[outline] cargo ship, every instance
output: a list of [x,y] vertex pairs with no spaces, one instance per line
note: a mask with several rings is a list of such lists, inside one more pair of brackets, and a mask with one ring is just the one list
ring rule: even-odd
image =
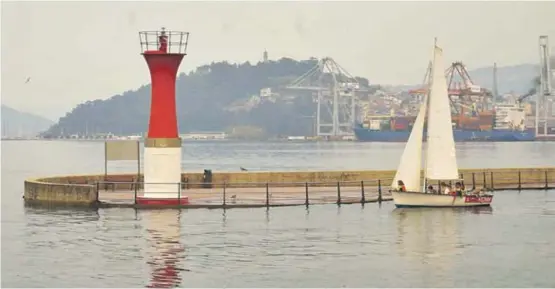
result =
[[[493,110],[477,112],[473,110],[470,114],[458,113],[452,115],[454,140],[457,142],[474,142],[479,141],[498,142],[531,141],[535,141],[535,133],[534,128],[525,128],[525,114],[524,109],[517,104],[498,104]],[[407,142],[416,116],[381,116],[367,117],[364,122],[357,123],[354,128],[354,133],[358,141],[369,142]]]

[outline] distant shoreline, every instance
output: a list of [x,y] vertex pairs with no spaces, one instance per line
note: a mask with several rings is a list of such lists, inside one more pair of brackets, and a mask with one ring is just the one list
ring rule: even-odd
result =
[[[272,138],[264,139],[241,139],[227,138],[225,139],[183,139],[183,143],[210,142],[283,142],[296,143],[319,142],[351,142],[357,140],[347,139],[337,139],[331,140],[311,138],[303,139]],[[59,138],[1,138],[2,141],[60,141],[73,142],[103,142],[107,141],[130,140],[134,139],[91,139]],[[144,139],[138,139],[139,143],[144,143]]]

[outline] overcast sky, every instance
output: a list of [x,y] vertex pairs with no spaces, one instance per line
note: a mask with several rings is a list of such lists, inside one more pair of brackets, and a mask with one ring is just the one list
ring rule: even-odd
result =
[[[421,83],[432,49],[434,35],[438,37],[438,42],[444,49],[446,61],[463,60],[469,69],[490,65],[496,61],[500,66],[538,62],[538,35],[550,34],[551,45],[555,43],[555,2],[283,2],[9,2],[2,1],[1,20],[2,102],[17,109],[28,111],[56,119],[83,101],[109,97],[149,82],[148,70],[140,54],[138,31],[159,29],[162,25],[170,29],[191,32],[189,51],[179,71],[186,72],[200,65],[219,60],[238,62],[260,60],[264,49],[268,50],[270,59],[284,57],[302,58],[331,56],[352,74],[369,78],[372,83],[393,84]],[[26,77],[31,77],[31,81],[25,85]]]

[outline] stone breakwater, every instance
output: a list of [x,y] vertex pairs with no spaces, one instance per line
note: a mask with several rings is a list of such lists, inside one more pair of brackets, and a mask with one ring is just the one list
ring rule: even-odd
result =
[[[320,187],[320,190],[313,189],[311,194],[316,195],[328,188],[340,187],[353,191],[360,190],[361,183],[370,190],[381,190],[386,191],[396,172],[391,170],[377,171],[367,171],[351,171],[247,172],[215,172],[208,176],[203,173],[182,173],[181,184],[175,184],[181,187],[184,194],[211,194],[218,195],[226,189],[230,192],[260,188],[255,194],[265,194],[264,187],[280,188],[284,191],[294,191],[305,192],[300,187]],[[24,199],[27,204],[41,204],[81,206],[96,206],[101,203],[100,196],[102,191],[123,192],[140,192],[143,186],[142,177],[135,174],[113,174],[109,175],[77,175],[46,177],[26,180],[24,184]],[[467,187],[485,187],[497,190],[510,189],[550,188],[555,187],[555,166],[545,168],[515,168],[493,169],[461,169],[460,174]],[[193,201],[195,196],[189,196]]]

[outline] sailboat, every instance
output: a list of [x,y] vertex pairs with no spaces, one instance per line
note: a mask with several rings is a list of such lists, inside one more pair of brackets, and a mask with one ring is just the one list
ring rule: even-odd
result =
[[[493,198],[493,194],[481,191],[475,192],[469,192],[464,189],[464,183],[459,176],[448,94],[447,82],[444,75],[443,52],[441,48],[435,45],[428,93],[423,101],[402,155],[400,163],[393,180],[391,193],[396,207],[456,207],[489,206]],[[424,184],[422,184],[421,171],[422,164],[424,123],[427,116],[427,147],[425,151],[424,170]],[[458,187],[456,192],[452,189],[454,184]]]

